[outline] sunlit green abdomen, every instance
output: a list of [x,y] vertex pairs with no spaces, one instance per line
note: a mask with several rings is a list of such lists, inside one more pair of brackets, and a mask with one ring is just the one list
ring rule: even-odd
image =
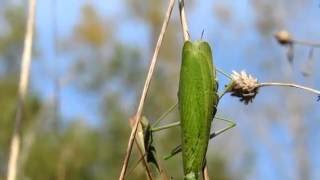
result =
[[211,124],[211,122],[215,113],[215,107],[217,103],[217,99],[215,94],[217,90],[215,82],[215,71],[213,66],[211,48],[207,42],[200,41],[192,42],[188,41],[184,43],[182,55],[182,63],[180,73],[179,91],[178,95],[179,101],[179,109],[181,121],[182,135],[182,150],[185,179],[190,179],[193,175],[196,180],[203,165],[206,154],[209,139]]

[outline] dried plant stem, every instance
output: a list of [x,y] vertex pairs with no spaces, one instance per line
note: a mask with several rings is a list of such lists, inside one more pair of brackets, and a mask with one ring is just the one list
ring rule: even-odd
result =
[[139,164],[139,163],[143,161],[143,160],[146,156],[146,154],[142,154],[144,155],[140,157],[137,161],[138,162],[135,162],[132,168],[133,169],[129,169],[125,176],[125,178],[129,176],[136,168]]
[[320,43],[313,42],[300,40],[293,40],[294,43],[302,45],[309,46],[315,48],[320,48]]
[[22,113],[25,96],[27,92],[28,81],[29,77],[30,67],[31,61],[32,43],[34,27],[35,16],[36,0],[30,0],[29,3],[27,26],[24,43],[24,49],[22,57],[21,69],[19,86],[17,107],[15,119],[15,124],[11,141],[8,166],[7,175],[7,180],[15,180],[17,172],[17,163],[19,155],[21,137],[20,137]]
[[210,180],[208,172],[208,170],[206,163],[202,171],[203,179],[204,180]]
[[148,165],[147,160],[145,155],[146,153],[139,144],[138,141],[138,139],[136,139],[135,142],[138,148],[138,150],[141,156],[143,161],[142,160],[143,164],[144,168],[145,166],[147,176],[148,178],[148,180],[152,180],[153,179],[152,176],[151,171]]
[[184,40],[184,41],[188,41],[190,38],[188,30],[188,25],[186,15],[185,13],[184,0],[179,0],[179,6],[180,18],[183,32]]
[[303,86],[291,83],[285,83],[271,82],[267,82],[265,83],[259,83],[259,87],[270,86],[279,86],[294,87],[300,89],[301,89],[314,93],[318,95],[320,95],[320,91],[318,90]]
[[137,112],[135,116],[135,120],[134,125],[131,132],[125,157],[120,175],[119,180],[123,180],[124,179],[129,160],[132,149],[133,141],[134,141],[137,130],[138,124],[140,123],[140,119],[142,114],[142,112],[144,105],[145,100],[149,87],[153,74],[157,59],[164,35],[166,31],[167,27],[172,11],[174,4],[174,0],[170,0],[169,4],[164,21],[163,22],[162,28],[157,42],[151,62],[148,73],[142,93],[139,104]]
[[[130,176],[130,175],[135,169],[142,160],[143,162],[144,157],[145,159],[147,154],[145,153],[138,159],[140,160],[136,160],[138,161],[134,163],[133,168],[128,171],[125,176],[125,178],[129,176]],[[160,171],[161,176],[162,174],[162,179],[164,180],[168,180],[170,179],[166,173],[163,167],[159,161],[158,163]]]

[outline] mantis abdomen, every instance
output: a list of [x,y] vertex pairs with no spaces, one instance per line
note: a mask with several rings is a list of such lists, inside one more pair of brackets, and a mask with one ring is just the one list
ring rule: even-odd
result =
[[182,59],[182,63],[180,73],[179,91],[178,94],[180,118],[181,118],[182,138],[182,146],[183,164],[185,179],[198,179],[199,174],[204,164],[207,149],[208,145],[211,125],[211,122],[216,112],[216,108],[218,101],[217,88],[215,68],[212,61],[212,56],[211,49],[208,43],[203,41],[196,41],[194,42],[186,41],[183,46]]

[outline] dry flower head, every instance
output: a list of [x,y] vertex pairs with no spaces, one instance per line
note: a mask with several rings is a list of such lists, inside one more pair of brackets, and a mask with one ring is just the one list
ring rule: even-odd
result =
[[288,31],[284,30],[282,30],[280,31],[275,34],[275,38],[277,39],[278,43],[280,43],[282,45],[289,45],[293,43],[293,40],[291,35]]
[[249,74],[248,74],[244,71],[242,71],[239,73],[235,71],[232,71],[231,77],[232,79],[232,84],[229,90],[230,91],[232,96],[239,97],[241,102],[243,102],[246,104],[247,104],[253,100],[257,94],[258,92],[259,85],[258,80]]

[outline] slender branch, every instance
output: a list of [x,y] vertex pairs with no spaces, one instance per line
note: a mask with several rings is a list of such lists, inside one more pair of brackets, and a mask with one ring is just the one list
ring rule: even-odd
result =
[[320,43],[313,42],[302,40],[295,40],[294,38],[293,42],[297,44],[308,46],[316,48],[320,48]]
[[174,0],[170,0],[165,19],[164,19],[161,31],[157,42],[151,62],[147,77],[145,83],[140,100],[139,106],[137,112],[135,116],[135,123],[131,132],[125,157],[120,175],[119,180],[123,180],[125,175],[129,160],[132,149],[133,141],[134,141],[137,130],[138,124],[139,124],[143,109],[145,100],[149,87],[152,78],[158,55],[160,47],[161,47],[162,41],[167,28],[168,23],[171,15],[174,4]]
[[30,69],[31,60],[32,46],[33,34],[34,30],[35,18],[36,0],[29,0],[28,18],[27,23],[27,28],[24,41],[24,48],[22,58],[20,77],[17,107],[15,119],[15,124],[11,141],[10,149],[8,166],[7,175],[7,180],[15,180],[17,172],[17,163],[19,155],[21,137],[20,136],[22,115],[23,105],[25,100],[25,96],[27,92],[27,88],[28,84]]
[[[173,178],[169,178],[169,177],[166,172],[164,168],[163,167],[163,166],[160,161],[158,162],[157,162],[159,166],[160,170],[160,174],[162,175],[162,179],[165,180],[170,180]],[[159,159],[158,156],[157,159]]]
[[188,41],[190,38],[188,28],[187,20],[185,12],[184,1],[185,0],[179,0],[179,6],[180,18],[183,32],[184,40],[184,41]]
[[[134,162],[133,168],[130,170],[128,172],[125,176],[125,178],[129,176],[136,168],[141,161],[143,161],[147,155],[145,152],[139,159],[135,164]],[[163,179],[164,180],[169,180],[168,176],[167,175],[159,162],[157,162],[159,166],[161,175],[162,175]]]
[[271,82],[267,82],[265,83],[261,83],[260,82],[259,87],[270,86],[279,86],[294,87],[300,89],[301,89],[314,93],[318,95],[320,95],[320,91],[312,88],[306,87],[304,86],[291,83],[283,83]]
[[127,177],[134,171],[141,161],[143,161],[143,160],[146,156],[148,154],[144,153],[137,161],[138,162],[135,162],[132,169],[129,169],[128,173],[124,176]]
[[202,170],[203,180],[210,180],[209,176],[208,171],[207,163],[205,163],[205,165],[203,169]]
[[138,148],[138,150],[141,156],[143,161],[142,160],[143,164],[144,168],[145,166],[147,176],[148,178],[148,180],[152,180],[153,179],[152,176],[151,171],[148,165],[148,163],[145,157],[146,152],[143,149],[138,142],[138,140],[137,138],[135,142]]
[[280,30],[282,31],[278,31],[275,35],[275,37],[279,44],[282,45],[286,46],[296,44],[312,47],[316,48],[320,48],[320,44],[319,42],[315,42],[304,40],[300,40],[293,38],[293,36],[286,30]]

